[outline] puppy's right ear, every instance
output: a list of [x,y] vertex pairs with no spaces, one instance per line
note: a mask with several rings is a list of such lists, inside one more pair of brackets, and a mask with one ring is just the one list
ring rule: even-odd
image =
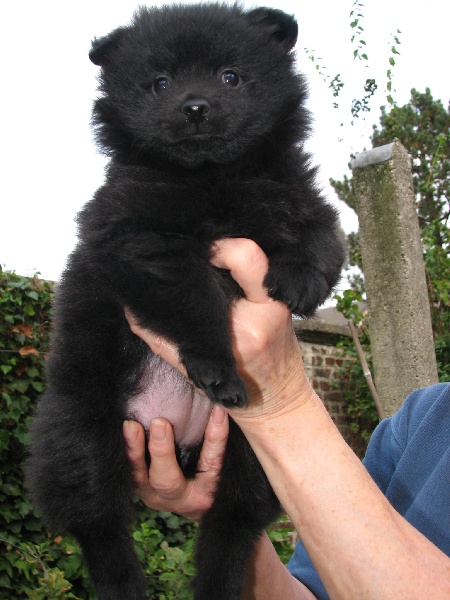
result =
[[272,31],[272,35],[285,47],[287,52],[293,49],[296,43],[298,34],[298,26],[294,17],[278,9],[261,7],[249,11],[246,16],[253,24],[267,28]]
[[94,38],[89,55],[90,60],[96,65],[101,66],[106,62],[112,50],[117,47],[124,33],[124,28],[118,28],[109,34],[100,38]]

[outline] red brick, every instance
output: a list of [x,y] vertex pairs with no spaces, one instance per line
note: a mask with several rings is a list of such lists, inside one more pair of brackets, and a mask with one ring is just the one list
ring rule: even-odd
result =
[[316,377],[328,379],[328,378],[330,374],[330,369],[316,369],[318,368],[314,369],[314,376]]

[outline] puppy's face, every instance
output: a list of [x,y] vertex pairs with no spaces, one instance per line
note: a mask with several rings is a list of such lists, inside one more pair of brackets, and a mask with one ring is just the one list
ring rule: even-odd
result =
[[297,109],[301,86],[292,69],[292,58],[289,51],[295,42],[297,28],[294,21],[279,11],[271,11],[269,20],[266,12],[254,11],[246,14],[235,8],[220,6],[192,6],[183,8],[141,9],[130,27],[120,29],[94,43],[90,56],[92,61],[102,66],[100,89],[104,95],[96,102],[95,121],[99,127],[101,142],[114,150],[118,148],[165,158],[184,167],[195,168],[207,163],[226,163],[234,161],[270,136],[277,124],[286,120]]

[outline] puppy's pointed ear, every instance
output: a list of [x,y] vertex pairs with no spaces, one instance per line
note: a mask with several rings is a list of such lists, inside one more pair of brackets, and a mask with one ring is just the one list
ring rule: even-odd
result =
[[94,38],[89,55],[90,60],[96,65],[103,66],[111,52],[119,43],[124,33],[124,28],[118,28],[106,36],[99,38]]
[[261,26],[270,27],[274,36],[279,42],[285,46],[287,53],[296,45],[298,33],[298,26],[296,21],[293,16],[287,14],[281,10],[269,8],[258,8],[248,12],[246,16],[253,24]]

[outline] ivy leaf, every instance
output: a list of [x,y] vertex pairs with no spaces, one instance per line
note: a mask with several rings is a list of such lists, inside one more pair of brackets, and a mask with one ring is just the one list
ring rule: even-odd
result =
[[29,386],[29,380],[21,379],[15,379],[10,385],[11,389],[19,392],[23,394],[24,393],[26,392]]
[[32,305],[31,304],[27,304],[23,307],[23,311],[29,316],[35,316],[35,311]]
[[0,431],[0,451],[3,450],[8,450],[11,434],[8,430],[4,429]]
[[40,393],[42,393],[44,390],[44,384],[40,382],[36,381],[32,381],[31,384],[34,389]]

